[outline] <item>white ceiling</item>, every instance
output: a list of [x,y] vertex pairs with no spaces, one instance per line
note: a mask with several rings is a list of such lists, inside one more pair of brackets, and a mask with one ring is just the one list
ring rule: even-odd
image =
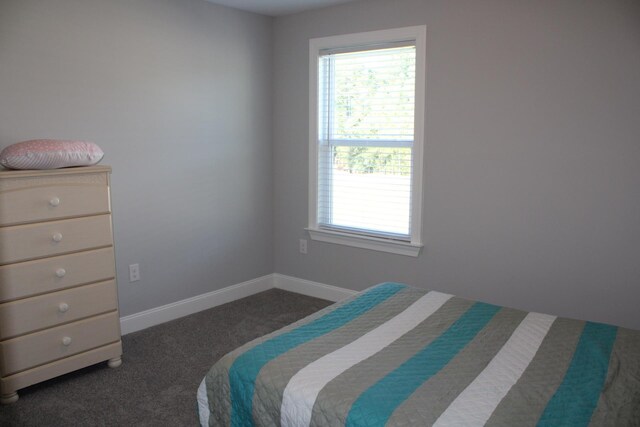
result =
[[323,7],[347,2],[355,0],[206,0],[214,3],[234,8],[261,14],[271,16],[280,16]]

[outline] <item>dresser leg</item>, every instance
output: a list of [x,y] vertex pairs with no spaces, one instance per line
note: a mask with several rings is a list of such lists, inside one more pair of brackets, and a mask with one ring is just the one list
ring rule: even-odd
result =
[[115,368],[119,367],[122,363],[122,359],[119,357],[115,358],[113,358],[108,360],[108,366],[111,368]]
[[0,395],[0,404],[9,404],[17,402],[19,397],[16,391],[12,393],[9,393]]

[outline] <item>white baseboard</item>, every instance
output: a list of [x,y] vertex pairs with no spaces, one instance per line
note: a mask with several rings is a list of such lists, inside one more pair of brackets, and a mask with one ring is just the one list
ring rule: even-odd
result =
[[332,301],[339,301],[356,294],[359,292],[348,289],[338,287],[321,283],[275,273],[273,274],[274,286],[276,288],[314,297]]
[[123,335],[140,330],[172,320],[192,314],[230,302],[273,288],[273,273],[265,276],[230,286],[224,288],[169,304],[126,316],[120,318],[121,332]]
[[261,292],[274,288],[280,289],[331,301],[338,301],[356,294],[356,291],[280,274],[274,273],[207,293],[141,312],[126,316],[120,318],[121,331],[123,335],[134,332],[227,303]]

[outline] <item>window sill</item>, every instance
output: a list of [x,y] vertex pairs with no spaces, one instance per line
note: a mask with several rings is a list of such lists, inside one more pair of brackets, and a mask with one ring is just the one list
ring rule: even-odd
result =
[[332,231],[307,228],[312,240],[330,243],[340,244],[348,246],[385,252],[415,257],[418,256],[423,245],[414,243],[394,241],[373,237],[356,235]]

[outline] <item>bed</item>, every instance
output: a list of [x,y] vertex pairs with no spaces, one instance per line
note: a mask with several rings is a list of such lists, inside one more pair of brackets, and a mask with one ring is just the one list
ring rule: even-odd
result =
[[640,332],[619,327],[515,310],[395,283],[382,283],[275,332],[250,342],[226,355],[211,368],[198,389],[198,405],[201,424],[215,426],[470,426],[640,426]]

